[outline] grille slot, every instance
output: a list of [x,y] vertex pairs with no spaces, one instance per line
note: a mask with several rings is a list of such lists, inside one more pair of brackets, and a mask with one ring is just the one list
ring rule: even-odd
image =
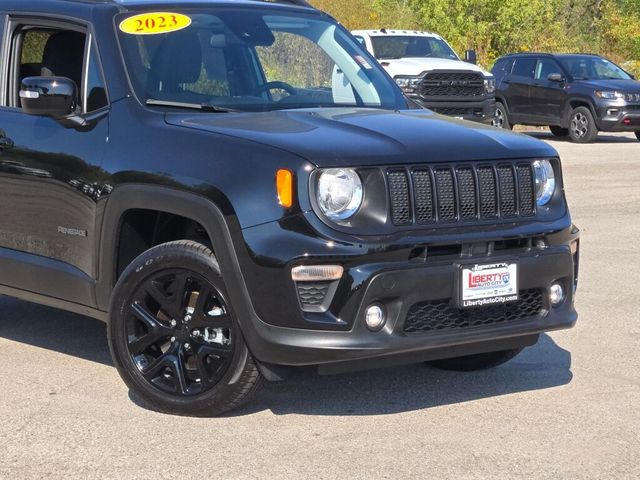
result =
[[405,225],[411,223],[411,212],[409,194],[409,187],[406,170],[393,170],[388,173],[388,177],[390,197],[391,215],[392,222],[396,225]]
[[516,212],[515,178],[514,178],[513,169],[509,166],[501,166],[497,168],[500,192],[500,208],[502,216],[507,217],[515,216]]
[[480,202],[481,206],[480,211],[483,218],[495,217],[497,213],[496,190],[496,183],[493,168],[489,167],[481,167],[477,169],[478,179],[480,187]]
[[519,291],[519,300],[513,303],[488,306],[464,310],[451,306],[450,299],[417,303],[410,308],[405,321],[404,332],[408,333],[429,332],[491,325],[515,321],[540,315],[544,310],[543,293],[538,289]]
[[460,203],[460,215],[461,219],[466,220],[472,219],[476,217],[476,188],[474,175],[472,169],[467,167],[459,168],[457,172]]
[[413,177],[415,204],[417,222],[420,224],[432,223],[435,219],[434,214],[433,191],[431,177],[429,170],[420,169],[413,172]]
[[525,216],[532,216],[535,212],[535,203],[533,187],[533,175],[530,165],[518,165],[516,168],[518,178],[520,215]]
[[386,174],[389,193],[390,220],[396,226],[440,224],[530,217],[536,215],[534,177],[531,163],[516,162],[512,165],[498,164],[465,164],[451,167],[439,166],[434,167],[422,166],[411,169],[395,167],[387,169]]
[[456,221],[456,205],[454,184],[452,170],[440,168],[435,170],[436,183],[438,203],[438,215],[440,220],[444,222]]

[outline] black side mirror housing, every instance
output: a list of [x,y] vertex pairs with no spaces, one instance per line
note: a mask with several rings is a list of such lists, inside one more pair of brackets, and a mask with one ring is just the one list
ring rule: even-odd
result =
[[19,95],[22,110],[29,115],[44,116],[60,119],[72,115],[76,110],[78,98],[78,89],[74,81],[64,77],[26,77],[21,83]]
[[470,49],[465,52],[464,57],[464,61],[468,63],[475,64],[473,65],[477,64],[477,55],[475,50]]
[[565,80],[564,76],[560,73],[552,73],[547,76],[548,80],[553,82],[557,82],[559,83],[564,81]]

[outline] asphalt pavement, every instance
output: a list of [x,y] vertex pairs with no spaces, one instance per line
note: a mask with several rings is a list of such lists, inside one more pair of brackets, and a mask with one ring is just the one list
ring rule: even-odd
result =
[[630,134],[601,134],[596,144],[578,146],[538,131],[534,135],[551,143],[562,155],[567,195],[574,219],[582,232],[581,272],[577,303],[580,318],[575,329],[543,335],[538,343],[504,366],[479,373],[444,372],[418,365],[321,378],[311,370],[299,371],[286,383],[268,385],[251,405],[225,418],[185,418],[156,413],[145,408],[129,393],[110,361],[104,325],[98,321],[0,296],[0,479],[62,478],[157,479],[427,479],[547,478],[552,479],[640,479],[640,143]]

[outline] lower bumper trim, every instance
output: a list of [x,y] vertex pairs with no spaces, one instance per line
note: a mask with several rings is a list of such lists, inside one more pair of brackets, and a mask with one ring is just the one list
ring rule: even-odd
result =
[[418,352],[396,354],[371,358],[318,365],[318,373],[322,375],[329,375],[388,367],[399,366],[449,358],[528,347],[536,344],[539,338],[539,334],[530,335],[475,343],[468,345],[457,345]]

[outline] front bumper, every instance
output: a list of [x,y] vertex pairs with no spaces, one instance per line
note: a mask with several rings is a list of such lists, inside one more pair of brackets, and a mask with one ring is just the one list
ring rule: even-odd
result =
[[[324,373],[403,363],[414,363],[424,360],[514,348],[533,344],[541,332],[572,327],[578,318],[573,306],[573,294],[577,279],[578,257],[572,254],[569,245],[578,238],[578,231],[573,227],[544,235],[548,246],[544,248],[535,247],[533,242],[514,241],[513,248],[495,249],[497,242],[480,242],[468,244],[455,254],[442,250],[443,255],[408,258],[401,247],[356,258],[341,255],[325,256],[319,263],[342,263],[345,267],[345,273],[328,312],[302,314],[296,290],[290,276],[291,266],[305,259],[296,258],[264,277],[260,274],[244,275],[252,295],[247,292],[241,305],[233,298],[245,338],[253,355],[262,363],[291,366],[319,365]],[[542,308],[533,316],[493,324],[416,333],[405,333],[405,319],[410,308],[418,303],[433,300],[448,300],[452,305],[456,305],[459,264],[464,263],[492,263],[505,260],[519,262],[519,290],[539,290],[542,294]],[[388,316],[387,324],[380,332],[370,332],[364,323],[364,310],[372,303],[384,304]],[[548,288],[555,281],[562,282],[568,297],[559,307],[551,308],[548,299]],[[288,284],[286,291],[278,291],[276,285]]]
[[455,99],[444,101],[441,99],[431,99],[412,95],[411,99],[423,107],[431,110],[439,114],[461,118],[466,120],[490,124],[494,118],[496,109],[495,98],[491,97],[482,100],[472,99]]
[[599,130],[611,132],[627,132],[640,131],[640,104],[629,104],[621,105],[613,103],[604,103],[597,106],[597,116],[596,123]]

